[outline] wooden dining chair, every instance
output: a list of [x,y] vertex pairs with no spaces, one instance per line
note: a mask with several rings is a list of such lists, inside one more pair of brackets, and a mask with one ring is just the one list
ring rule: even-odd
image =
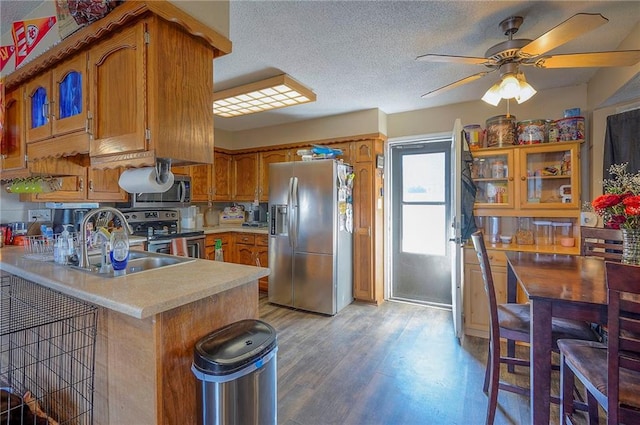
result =
[[[484,288],[488,299],[490,323],[490,329],[488,355],[483,389],[488,395],[488,406],[486,416],[486,424],[491,425],[494,421],[499,389],[524,395],[530,395],[530,389],[500,380],[500,364],[529,367],[529,360],[507,355],[502,355],[500,342],[501,338],[513,341],[530,343],[530,314],[529,305],[513,303],[498,304],[488,256],[482,232],[478,231],[472,234],[471,238],[478,257],[484,283]],[[552,318],[552,339],[554,343],[561,338],[571,338],[595,341],[596,336],[586,322]]]
[[603,258],[607,260],[620,262],[622,258],[622,231],[618,229],[613,229],[590,227],[580,227],[581,237],[581,256],[594,256]]
[[605,266],[608,289],[608,323],[609,335],[607,344],[570,340],[558,340],[561,357],[561,424],[572,423],[573,404],[572,397],[576,377],[583,384],[588,393],[589,415],[589,425],[599,424],[598,404],[604,408],[607,413],[607,424],[640,424],[640,266],[636,266],[607,262]]

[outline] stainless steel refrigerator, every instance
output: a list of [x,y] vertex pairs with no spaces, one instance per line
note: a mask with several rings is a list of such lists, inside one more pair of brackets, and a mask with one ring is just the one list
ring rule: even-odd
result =
[[353,175],[351,167],[332,159],[304,161],[270,164],[269,197],[270,226],[269,249],[269,299],[272,303],[330,315],[334,315],[353,301],[352,231],[353,227],[351,192]]

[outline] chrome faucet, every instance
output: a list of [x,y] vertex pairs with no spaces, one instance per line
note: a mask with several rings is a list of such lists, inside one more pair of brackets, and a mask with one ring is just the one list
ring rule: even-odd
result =
[[112,207],[101,207],[89,211],[83,218],[80,228],[80,253],[78,268],[90,269],[88,254],[87,239],[86,228],[88,223],[91,218],[99,214],[108,212],[119,218],[128,235],[131,235],[133,232],[122,212]]

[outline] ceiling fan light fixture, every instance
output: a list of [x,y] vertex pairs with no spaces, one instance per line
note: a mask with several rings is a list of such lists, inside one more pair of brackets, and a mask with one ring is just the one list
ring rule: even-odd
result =
[[502,98],[507,99],[515,98],[519,94],[520,88],[520,83],[514,74],[506,74],[502,79],[500,86],[500,94]]
[[532,87],[532,86],[522,79],[520,82],[520,91],[518,96],[516,96],[516,100],[518,104],[524,103],[524,102],[528,100],[538,92]]
[[497,106],[502,98],[500,92],[500,81],[487,90],[487,91],[482,98],[482,100],[489,104],[493,106]]

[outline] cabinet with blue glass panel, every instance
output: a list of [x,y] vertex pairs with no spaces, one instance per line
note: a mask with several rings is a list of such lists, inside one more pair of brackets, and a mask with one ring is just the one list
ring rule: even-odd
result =
[[[26,87],[27,110],[26,115],[26,142],[30,143],[76,132],[82,132],[86,134],[88,97],[87,82],[87,55],[81,53],[62,63],[51,70],[42,74],[27,82]],[[88,149],[88,133],[86,139]]]

